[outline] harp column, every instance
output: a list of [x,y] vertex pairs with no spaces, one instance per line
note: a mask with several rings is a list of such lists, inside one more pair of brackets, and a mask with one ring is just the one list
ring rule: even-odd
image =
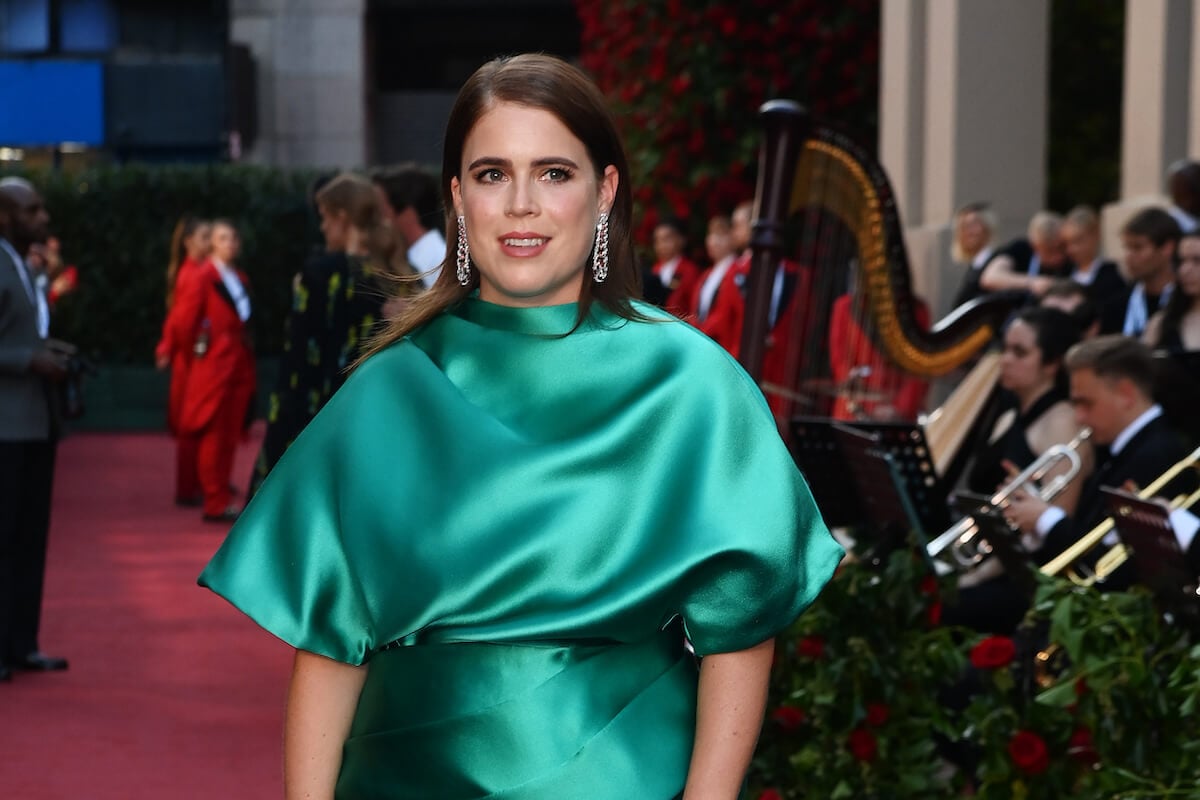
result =
[[894,184],[907,239],[916,291],[928,301],[937,318],[946,312],[962,278],[961,269],[950,261],[950,222],[955,209],[969,202],[989,201],[999,220],[999,240],[1023,233],[1029,217],[1043,205],[1045,190],[1049,24],[1049,0],[888,0],[881,5],[880,157]]

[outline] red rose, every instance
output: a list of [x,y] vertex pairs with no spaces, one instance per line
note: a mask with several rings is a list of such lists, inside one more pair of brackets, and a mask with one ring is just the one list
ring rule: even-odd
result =
[[1010,637],[992,636],[981,640],[970,652],[970,662],[976,669],[994,669],[1008,665],[1015,656],[1016,649],[1013,641]]
[[857,728],[848,735],[847,746],[853,756],[861,761],[868,762],[873,761],[877,754],[877,743],[873,734],[865,729]]
[[873,727],[879,727],[886,723],[890,715],[890,710],[888,706],[883,704],[868,704],[866,711],[866,720],[869,725]]
[[935,599],[927,611],[927,619],[928,623],[931,627],[935,627],[939,625],[941,619],[943,607],[940,599]]
[[770,788],[763,791],[759,796],[757,800],[783,800],[783,797],[776,789]]
[[1049,765],[1049,756],[1044,740],[1035,733],[1028,731],[1017,731],[1008,744],[1008,751],[1011,759],[1017,768],[1029,775],[1036,775],[1045,771]]
[[1089,688],[1084,677],[1079,677],[1074,684],[1074,692],[1077,697],[1081,697],[1089,691]]
[[824,643],[822,638],[818,636],[806,636],[799,640],[796,646],[796,652],[799,657],[817,660],[822,659],[824,652]]
[[1068,742],[1068,754],[1074,759],[1086,765],[1091,766],[1097,763],[1099,758],[1094,746],[1092,735],[1089,729],[1085,727],[1080,727],[1073,733]]
[[792,732],[805,722],[806,716],[802,709],[792,706],[781,706],[772,712],[771,717],[772,721],[779,725],[785,731]]
[[934,595],[938,593],[938,583],[936,578],[931,575],[926,575],[921,581],[919,585],[919,593],[926,595]]

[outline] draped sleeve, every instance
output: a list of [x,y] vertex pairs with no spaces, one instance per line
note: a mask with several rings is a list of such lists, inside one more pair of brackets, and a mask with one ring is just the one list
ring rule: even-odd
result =
[[473,300],[360,365],[278,462],[199,580],[293,646],[357,665],[389,645],[467,642],[640,642],[680,617],[699,654],[737,650],[759,643],[786,627],[817,594],[841,556],[780,436],[761,393],[735,361],[695,329],[663,312],[638,306],[656,321],[628,321],[596,312],[574,331],[575,306],[515,310]]

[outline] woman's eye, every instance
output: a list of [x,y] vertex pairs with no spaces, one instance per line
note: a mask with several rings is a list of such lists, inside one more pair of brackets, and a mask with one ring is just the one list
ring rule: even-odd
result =
[[483,170],[477,174],[477,180],[485,183],[496,182],[503,180],[503,173],[498,169],[493,168]]
[[547,179],[552,182],[562,182],[568,180],[571,176],[570,171],[564,168],[550,168],[545,174]]

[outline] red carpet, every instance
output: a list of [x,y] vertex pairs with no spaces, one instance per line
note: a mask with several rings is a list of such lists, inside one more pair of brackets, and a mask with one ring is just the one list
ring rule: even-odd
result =
[[[195,578],[221,541],[227,527],[200,522],[200,509],[177,509],[173,504],[173,442],[164,434],[77,434],[65,440],[59,448],[41,640],[43,651],[70,658],[70,671],[52,674],[17,673],[12,683],[0,684],[0,796],[8,800],[103,800],[281,797],[281,725],[292,650],[260,629],[218,597],[196,586]],[[257,437],[239,449],[234,484],[244,487],[258,443]]]

